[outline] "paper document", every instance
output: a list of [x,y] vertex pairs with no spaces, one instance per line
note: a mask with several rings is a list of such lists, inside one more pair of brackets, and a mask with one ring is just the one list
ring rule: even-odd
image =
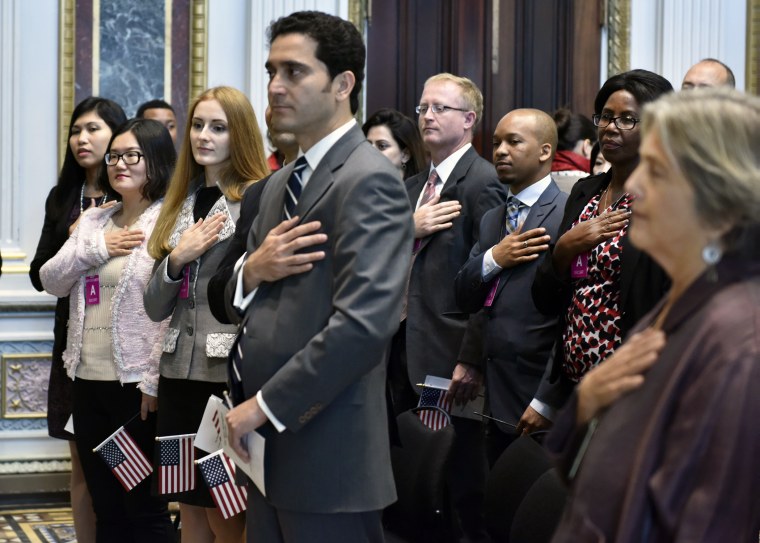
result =
[[223,404],[223,400],[217,396],[211,395],[208,400],[201,423],[198,429],[194,442],[194,446],[208,453],[214,452],[223,448],[221,423],[219,409]]
[[[475,420],[482,420],[482,416],[474,414],[475,412],[482,413],[484,404],[484,387],[481,387],[476,398],[463,405],[452,404],[450,414],[452,416],[467,418]],[[425,379],[424,386],[434,388],[441,390],[448,390],[451,380],[445,378],[427,375]]]
[[239,468],[254,482],[261,493],[266,497],[264,473],[264,462],[265,440],[258,432],[252,432],[247,435],[246,439],[250,461],[246,462],[233,450],[228,441],[229,432],[226,421],[226,416],[229,408],[222,399],[212,395],[209,399],[200,425],[196,436],[194,445],[200,449],[210,453],[222,449]]
[[229,443],[229,430],[227,425],[225,416],[229,409],[225,404],[220,405],[220,412],[222,424],[223,446],[224,451],[242,471],[244,471],[257,487],[263,496],[266,496],[264,470],[265,438],[255,430],[246,435],[245,440],[250,459],[247,463],[239,456]]

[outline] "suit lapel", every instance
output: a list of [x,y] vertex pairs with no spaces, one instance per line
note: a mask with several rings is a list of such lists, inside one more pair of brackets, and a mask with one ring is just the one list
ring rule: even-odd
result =
[[428,176],[430,171],[424,171],[406,180],[405,185],[406,183],[407,192],[413,209],[416,208],[416,205]]
[[[546,219],[556,208],[556,198],[560,191],[556,184],[552,181],[539,197],[535,203],[531,208],[521,231],[524,232],[531,229],[540,227]],[[510,278],[514,267],[500,273],[500,281],[494,298],[498,297]],[[504,206],[505,210],[502,216],[506,219],[506,206]]]
[[309,212],[321,198],[334,182],[333,173],[343,165],[355,148],[366,140],[358,126],[354,126],[333,145],[320,162],[310,178],[296,206],[296,212],[301,218],[300,222],[304,222]]
[[[458,198],[458,184],[464,180],[472,164],[478,155],[472,146],[471,146],[459,160],[444,184],[440,194],[439,202],[457,200]],[[427,180],[427,175],[424,175],[419,187],[414,186],[414,194],[410,191],[410,197],[414,197],[411,204],[415,206],[422,188]],[[422,239],[418,252],[418,255],[427,246],[438,233],[432,235]]]
[[457,200],[457,186],[461,181],[465,179],[468,172],[477,155],[473,147],[470,147],[460,159],[452,171],[442,189],[440,201],[453,200]]

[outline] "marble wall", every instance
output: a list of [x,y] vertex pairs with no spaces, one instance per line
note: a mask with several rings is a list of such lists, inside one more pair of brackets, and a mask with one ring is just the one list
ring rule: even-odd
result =
[[166,21],[163,3],[152,0],[100,0],[99,43],[99,63],[94,72],[99,78],[99,94],[110,97],[120,103],[129,116],[133,116],[140,104],[149,99],[165,96],[164,71],[167,55],[165,51],[165,31]]

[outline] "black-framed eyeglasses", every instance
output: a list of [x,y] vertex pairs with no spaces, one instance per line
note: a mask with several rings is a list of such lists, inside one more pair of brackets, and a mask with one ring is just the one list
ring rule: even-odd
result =
[[116,166],[119,160],[122,159],[125,165],[134,165],[139,163],[141,158],[145,155],[137,151],[128,151],[121,154],[112,152],[106,153],[104,157],[105,163],[109,166]]
[[422,105],[416,106],[415,110],[418,115],[422,115],[426,114],[429,108],[434,114],[440,114],[450,110],[457,111],[466,112],[470,110],[465,109],[452,107],[438,104],[429,105]]
[[627,116],[611,117],[605,114],[594,114],[592,118],[594,125],[601,128],[607,127],[610,123],[614,123],[617,128],[623,130],[632,130],[640,120],[631,116]]

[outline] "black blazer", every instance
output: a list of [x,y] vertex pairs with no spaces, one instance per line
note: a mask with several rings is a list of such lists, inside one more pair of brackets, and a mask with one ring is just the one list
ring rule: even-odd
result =
[[215,274],[209,281],[207,290],[209,306],[213,316],[222,324],[232,324],[225,307],[225,288],[234,271],[235,262],[246,252],[246,246],[249,233],[253,221],[258,214],[260,207],[261,195],[271,175],[266,177],[248,187],[243,196],[240,207],[240,214],[236,226],[235,233],[229,244],[226,252],[218,266]]
[[[466,263],[472,248],[477,242],[481,219],[487,211],[505,202],[506,191],[498,179],[493,165],[484,159],[471,147],[459,160],[441,191],[440,201],[458,200],[462,206],[460,216],[454,220],[452,227],[425,238],[413,262],[409,283],[406,328],[406,351],[408,372],[411,384],[423,382],[427,374],[450,378],[457,361],[479,364],[480,346],[463,343],[469,315],[459,310],[455,300],[454,280],[460,268]],[[429,169],[405,180],[411,205],[414,209],[428,177]]]
[[[622,241],[621,270],[620,285],[621,334],[624,338],[636,323],[658,302],[669,287],[670,281],[662,268],[647,255],[632,245],[628,236],[623,236]],[[543,314],[559,316],[560,325],[554,349],[553,362],[536,397],[555,407],[562,407],[573,387],[566,382],[562,393],[549,393],[549,389],[558,390],[548,383],[557,384],[563,359],[562,333],[564,328],[564,321],[572,296],[572,285],[568,269],[559,275],[554,268],[552,259],[547,257],[540,266],[532,286],[532,295],[535,305]],[[568,230],[592,197],[605,189],[612,179],[611,171],[578,181],[574,186],[568,198],[557,239]],[[554,247],[555,241],[550,246],[550,252]]]
[[[35,289],[41,292],[45,290],[41,282],[39,272],[42,266],[50,259],[57,254],[68,238],[69,234],[68,211],[61,216],[56,211],[56,202],[61,205],[60,200],[57,194],[58,186],[51,188],[45,203],[45,215],[42,229],[35,255],[30,265],[29,277]],[[53,361],[62,361],[62,355],[66,345],[68,316],[69,318],[69,301],[68,297],[59,298],[56,306],[54,322],[54,332]],[[69,198],[64,200],[72,204],[77,200]]]
[[[487,399],[491,412],[496,418],[516,424],[536,392],[549,359],[557,333],[557,317],[543,315],[534,307],[530,290],[537,269],[547,253],[536,260],[503,270],[498,275],[498,285],[491,307],[483,307],[495,279],[484,283],[482,276],[483,259],[487,250],[500,242],[505,234],[506,203],[486,213],[482,220],[479,241],[473,249],[469,260],[456,277],[457,300],[461,309],[472,314],[467,335],[481,337],[484,351],[481,359],[486,379]],[[552,181],[531,208],[522,231],[543,227],[552,240],[556,239],[567,196]],[[504,431],[509,432],[513,430],[497,424]]]

